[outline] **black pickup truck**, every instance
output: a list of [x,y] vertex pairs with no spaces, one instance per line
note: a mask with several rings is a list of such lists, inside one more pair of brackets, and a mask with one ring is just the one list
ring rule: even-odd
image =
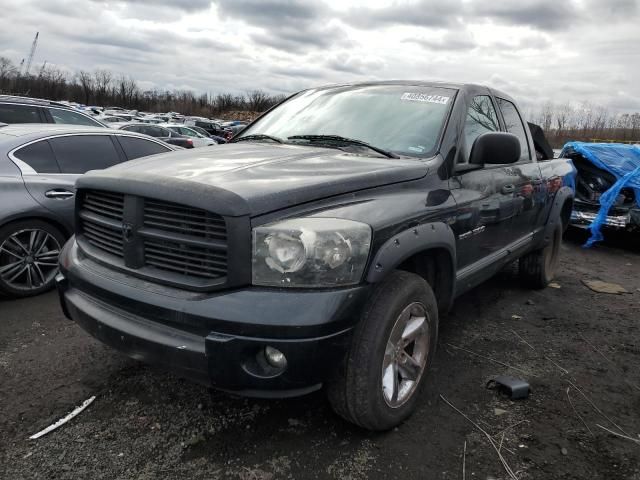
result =
[[531,133],[510,96],[483,86],[401,81],[334,86],[301,91],[261,116],[229,144],[211,150],[199,149],[157,155],[85,175],[77,181],[76,234],[63,249],[57,281],[64,313],[100,340],[134,358],[156,364],[216,388],[249,396],[278,397],[301,395],[325,386],[332,406],[344,418],[368,429],[385,430],[406,419],[415,407],[437,344],[438,320],[457,297],[518,258],[522,281],[534,288],[544,288],[555,275],[562,235],[572,210],[574,168],[567,158],[538,162]]

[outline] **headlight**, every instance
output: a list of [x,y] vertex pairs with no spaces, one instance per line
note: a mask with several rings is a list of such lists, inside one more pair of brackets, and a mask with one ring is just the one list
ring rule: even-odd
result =
[[368,225],[350,220],[326,218],[298,218],[259,227],[253,229],[253,257],[252,280],[254,285],[304,287],[326,287],[356,284],[360,281],[367,261],[371,239],[371,229]]

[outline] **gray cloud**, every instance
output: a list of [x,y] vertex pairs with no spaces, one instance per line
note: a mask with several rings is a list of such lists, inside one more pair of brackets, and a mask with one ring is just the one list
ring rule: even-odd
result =
[[543,50],[551,47],[552,43],[545,35],[535,33],[537,34],[530,34],[522,37],[516,41],[509,41],[501,39],[490,42],[488,48],[490,54],[502,54],[505,52],[512,52],[513,55],[517,55],[527,50]]
[[403,42],[414,43],[432,51],[468,51],[478,47],[477,43],[470,33],[462,29],[458,32],[450,31],[435,39],[424,38],[420,37],[403,39]]
[[[186,1],[166,0],[117,0],[113,1],[107,0],[89,0],[98,5],[104,10],[120,10],[127,16],[143,19],[142,15],[153,15],[154,12],[162,14],[166,14],[169,12],[178,17],[186,13],[192,13],[210,9],[212,4],[212,0],[190,0]],[[77,2],[71,2],[68,0],[64,3],[72,3],[77,6]]]
[[441,28],[457,24],[464,8],[463,0],[422,0],[410,4],[395,2],[390,6],[385,8],[355,8],[350,10],[345,22],[357,27],[368,29],[380,26],[408,25],[415,26]]
[[351,0],[286,1],[282,0],[190,0],[188,4],[173,0],[0,0],[2,24],[0,31],[0,53],[17,63],[28,54],[35,31],[40,31],[40,41],[33,64],[38,69],[44,61],[70,72],[104,68],[136,78],[146,88],[191,88],[201,92],[241,92],[261,88],[276,93],[287,93],[320,84],[376,79],[399,78],[437,79],[495,85],[533,108],[547,100],[580,102],[586,98],[618,110],[632,110],[640,98],[637,78],[640,73],[640,38],[638,0],[537,0],[504,0],[490,3],[485,0],[398,0],[380,8],[354,5]]
[[558,30],[566,27],[569,21],[580,20],[581,12],[573,0],[503,0],[499,2],[476,2],[470,11],[473,15],[507,25],[524,25],[544,30]]
[[318,2],[307,2],[300,0],[287,1],[283,0],[217,0],[218,10],[222,18],[228,18],[238,20],[260,30],[249,35],[257,45],[263,45],[282,51],[299,53],[308,51],[314,48],[325,48],[336,44],[345,42],[347,38],[343,30],[334,24],[330,23],[332,11],[325,5]]
[[375,76],[380,70],[384,68],[384,63],[378,59],[364,59],[356,56],[352,56],[346,53],[341,53],[330,59],[324,64],[333,71],[348,73],[363,76]]
[[238,18],[252,25],[265,28],[274,27],[290,24],[306,24],[315,21],[329,13],[329,9],[323,4],[319,2],[307,2],[303,0],[215,0],[222,18],[229,17]]
[[313,48],[317,49],[330,47],[346,41],[346,37],[343,31],[337,27],[319,27],[311,26],[307,29],[301,30],[297,28],[284,25],[275,32],[271,31],[261,31],[250,36],[255,43],[259,45],[265,45],[275,49],[287,52],[294,52],[298,53],[308,51]]
[[[145,6],[159,7],[157,6],[169,7],[175,10],[180,10],[188,12],[194,12],[208,9],[211,6],[212,0],[191,0],[179,2],[175,0],[124,0],[115,3],[121,3],[136,6],[140,5]],[[110,3],[103,0],[99,3]],[[93,0],[97,2],[101,0]]]

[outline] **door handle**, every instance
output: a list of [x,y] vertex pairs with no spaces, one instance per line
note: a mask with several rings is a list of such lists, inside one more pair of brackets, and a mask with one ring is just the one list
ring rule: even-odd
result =
[[53,189],[55,190],[50,190],[45,193],[45,196],[48,198],[61,199],[65,199],[70,198],[74,196],[74,192],[73,192],[66,190],[59,190]]
[[515,185],[511,184],[506,184],[508,185],[504,185],[501,189],[501,193],[505,194],[512,193],[515,191]]

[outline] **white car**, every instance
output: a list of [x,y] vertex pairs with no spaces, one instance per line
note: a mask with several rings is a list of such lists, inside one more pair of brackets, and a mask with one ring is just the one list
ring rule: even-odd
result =
[[206,146],[217,145],[215,141],[209,137],[207,137],[196,131],[190,128],[177,124],[163,124],[160,125],[174,132],[188,137],[192,139],[194,148],[202,147]]

